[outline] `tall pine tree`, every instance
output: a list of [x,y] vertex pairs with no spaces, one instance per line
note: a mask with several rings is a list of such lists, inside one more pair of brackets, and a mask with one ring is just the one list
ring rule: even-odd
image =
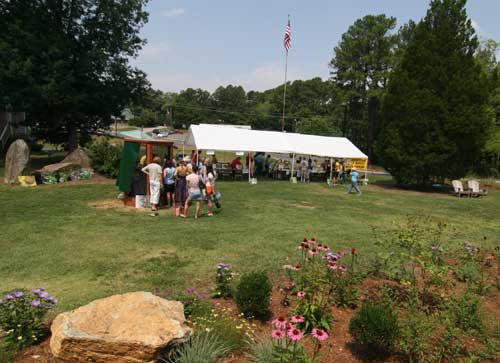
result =
[[478,41],[465,9],[466,0],[433,0],[425,18],[417,25],[401,61],[391,78],[388,92],[383,101],[381,132],[378,142],[377,149],[383,164],[399,182],[424,185],[449,178],[458,178],[464,176],[480,152],[484,144],[491,125],[487,112],[488,89],[485,75],[473,57],[478,45]]

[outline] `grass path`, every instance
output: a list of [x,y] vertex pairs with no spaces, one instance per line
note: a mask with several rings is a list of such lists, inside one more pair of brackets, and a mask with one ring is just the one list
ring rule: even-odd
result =
[[364,196],[346,195],[343,188],[330,189],[322,184],[293,185],[285,182],[261,182],[253,187],[243,183],[218,183],[223,196],[223,211],[214,218],[176,220],[165,209],[159,218],[153,218],[142,212],[129,211],[122,208],[97,208],[93,205],[102,200],[113,201],[117,194],[114,185],[84,185],[44,186],[33,189],[0,187],[0,218],[2,222],[0,234],[0,292],[19,287],[32,288],[42,285],[61,300],[60,310],[71,308],[97,298],[120,292],[158,287],[171,289],[192,286],[209,291],[214,268],[219,261],[232,264],[237,272],[259,269],[277,270],[282,264],[295,261],[286,257],[294,255],[296,243],[306,236],[314,236],[327,243],[335,249],[357,247],[365,260],[374,256],[372,227],[385,232],[392,228],[392,222],[403,222],[408,214],[431,216],[448,224],[447,235],[450,245],[469,241],[490,246],[500,244],[500,191],[493,191],[484,199],[457,199],[450,196],[397,191],[374,185],[364,189]]

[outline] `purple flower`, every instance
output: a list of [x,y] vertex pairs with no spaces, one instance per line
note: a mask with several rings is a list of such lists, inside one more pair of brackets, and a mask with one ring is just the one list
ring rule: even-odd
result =
[[227,271],[229,271],[230,267],[230,265],[222,263],[218,263],[220,264],[217,264],[217,270],[219,270],[223,269]]
[[44,292],[41,292],[39,295],[40,298],[44,299],[48,299],[50,297],[48,293]]
[[199,295],[199,299],[202,300],[203,300],[207,299],[207,295],[203,293]]
[[24,293],[21,291],[16,291],[11,294],[16,298],[19,298],[24,296]]
[[36,288],[32,290],[33,293],[37,295],[41,293],[42,290],[40,288]]
[[190,301],[186,300],[182,303],[186,306],[190,305]]
[[46,301],[52,302],[50,303],[57,304],[58,302],[58,300],[54,297],[50,297],[46,299],[48,300]]
[[9,294],[5,296],[4,299],[5,301],[9,301],[14,299],[14,296],[10,294]]
[[326,258],[331,261],[337,261],[339,258],[339,256],[331,252],[330,252],[326,254]]
[[39,300],[34,300],[31,302],[31,306],[36,308],[40,307],[41,303]]
[[193,294],[195,290],[194,288],[190,288],[186,291],[190,294]]

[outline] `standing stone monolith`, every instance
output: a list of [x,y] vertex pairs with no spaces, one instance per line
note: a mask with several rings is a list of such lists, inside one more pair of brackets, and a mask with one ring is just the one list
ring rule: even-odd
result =
[[26,167],[28,163],[30,154],[30,149],[26,141],[22,139],[18,139],[9,146],[6,156],[5,162],[4,183],[7,184],[13,184],[18,182],[18,178]]

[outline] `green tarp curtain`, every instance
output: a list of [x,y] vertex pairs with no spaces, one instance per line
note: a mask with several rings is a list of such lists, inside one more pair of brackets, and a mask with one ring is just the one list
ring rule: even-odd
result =
[[119,172],[117,182],[118,187],[121,192],[129,193],[131,189],[133,178],[139,155],[140,147],[140,143],[126,142],[124,144],[122,155],[120,162]]

